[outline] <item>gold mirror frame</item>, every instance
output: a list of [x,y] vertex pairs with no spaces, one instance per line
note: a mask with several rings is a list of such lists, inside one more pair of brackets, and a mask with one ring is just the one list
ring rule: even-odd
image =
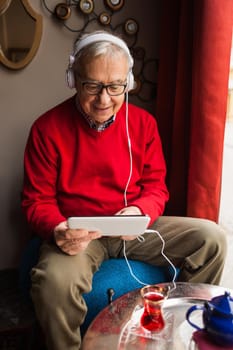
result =
[[42,15],[36,13],[29,3],[28,0],[20,0],[25,10],[30,17],[34,20],[35,20],[35,33],[33,42],[31,47],[29,51],[25,57],[21,60],[17,62],[10,61],[5,55],[1,48],[0,49],[0,62],[8,68],[13,69],[15,70],[24,68],[25,66],[29,64],[35,55],[39,47],[40,41],[41,41],[42,31]]

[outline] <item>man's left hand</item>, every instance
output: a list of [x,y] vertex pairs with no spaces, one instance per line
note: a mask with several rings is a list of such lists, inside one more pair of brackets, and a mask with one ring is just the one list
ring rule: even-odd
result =
[[[142,215],[142,213],[140,209],[138,207],[134,206],[128,206],[130,207],[126,207],[117,212],[115,215]],[[135,235],[125,236],[124,235],[120,237],[122,238],[120,239],[128,241],[136,239],[139,236]]]

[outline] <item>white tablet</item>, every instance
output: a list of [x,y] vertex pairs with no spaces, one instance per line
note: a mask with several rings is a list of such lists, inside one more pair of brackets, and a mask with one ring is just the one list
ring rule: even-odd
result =
[[91,216],[83,217],[72,217],[68,218],[68,224],[69,228],[74,229],[86,229],[89,231],[99,231],[105,236],[110,236],[133,235],[142,235],[146,230],[150,220],[150,217],[147,215],[116,215],[114,216],[99,216],[95,217]]

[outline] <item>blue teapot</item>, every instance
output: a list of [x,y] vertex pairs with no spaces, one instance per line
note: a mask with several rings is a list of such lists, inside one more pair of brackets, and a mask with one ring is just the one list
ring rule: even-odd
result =
[[[205,330],[210,337],[215,343],[225,346],[233,346],[233,299],[229,293],[225,291],[225,294],[214,297],[210,301],[206,301],[203,305],[195,305],[189,308],[186,313],[186,319],[189,323],[192,326],[198,330]],[[204,328],[200,327],[190,320],[191,314],[197,310],[201,310]]]

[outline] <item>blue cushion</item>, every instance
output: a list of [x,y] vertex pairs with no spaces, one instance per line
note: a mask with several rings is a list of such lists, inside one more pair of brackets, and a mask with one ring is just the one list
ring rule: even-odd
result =
[[[124,258],[120,259],[110,259],[103,262],[99,269],[95,274],[93,278],[92,291],[84,296],[88,308],[88,312],[84,323],[81,328],[82,335],[98,312],[108,305],[108,290],[112,288],[114,292],[113,300],[129,291],[142,287],[142,285],[131,276],[128,266]],[[30,240],[22,256],[19,272],[19,279],[20,289],[25,300],[30,301],[30,284],[31,286],[30,273],[32,267],[36,265],[39,255],[39,250],[41,243],[40,238],[36,237]],[[157,267],[138,261],[129,260],[129,263],[135,276],[141,281],[146,284],[154,284],[168,281],[172,279],[171,269],[163,267]]]

